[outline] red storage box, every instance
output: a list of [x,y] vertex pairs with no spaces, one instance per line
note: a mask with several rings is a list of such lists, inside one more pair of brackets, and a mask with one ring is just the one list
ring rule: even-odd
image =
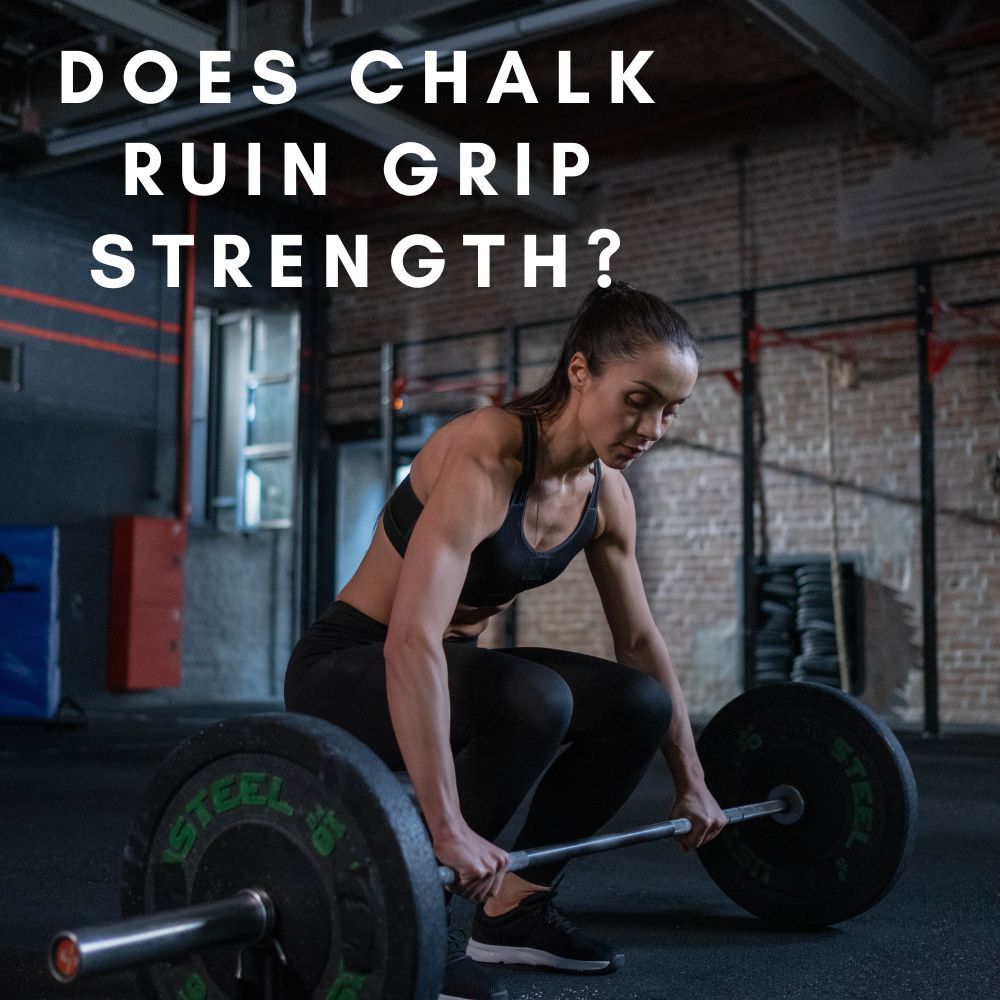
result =
[[186,528],[183,522],[166,518],[128,517],[114,520],[109,628],[108,688],[118,691],[180,687],[181,676]]

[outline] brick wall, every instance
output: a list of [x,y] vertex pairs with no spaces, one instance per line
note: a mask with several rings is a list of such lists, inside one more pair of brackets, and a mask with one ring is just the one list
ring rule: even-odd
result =
[[[746,173],[749,252],[742,258],[738,168],[729,150],[739,135],[720,134],[670,155],[606,169],[593,166],[587,180],[601,182],[601,209],[581,233],[569,234],[568,289],[521,289],[520,234],[541,228],[499,211],[430,233],[444,245],[448,261],[443,278],[428,290],[403,289],[384,266],[396,238],[372,242],[370,288],[337,292],[331,321],[333,350],[569,316],[595,277],[596,253],[585,245],[588,230],[608,225],[623,236],[612,271],[672,299],[738,289],[742,274],[759,286],[1000,248],[1000,74],[993,70],[941,85],[937,101],[946,134],[925,151],[901,144],[854,110],[834,102],[818,117],[759,125],[751,137]],[[638,510],[640,563],[654,614],[670,645],[694,713],[706,716],[739,690],[737,560],[741,551],[740,398],[721,377],[705,377],[673,430],[629,475]],[[834,402],[841,550],[862,557],[865,580],[868,701],[895,719],[918,720],[921,712],[921,600],[918,411],[914,334],[906,332],[849,341],[859,365],[857,388],[837,389]],[[1000,352],[996,345],[958,351],[935,380],[941,712],[946,723],[1000,723],[1000,499],[991,491],[988,462],[1000,449]],[[765,348],[759,368],[766,428],[763,539],[772,553],[827,553],[831,511],[820,355],[801,348]],[[769,328],[915,310],[914,274],[905,272],[760,294],[758,322]],[[518,610],[520,638],[533,643],[563,645],[607,655],[611,643],[583,560],[560,580],[534,593]],[[707,345],[706,370],[738,367],[738,301],[733,297],[684,309]],[[936,268],[935,293],[950,302],[997,296],[997,261],[985,260]],[[463,232],[505,232],[510,247],[494,256],[492,289],[476,289],[474,255],[460,246]],[[454,345],[406,362],[414,370],[492,363],[499,356],[486,339],[464,352]],[[328,418],[334,424],[376,414],[374,393],[331,394]],[[342,387],[377,376],[372,364],[331,365],[330,383]],[[952,316],[939,321],[942,339],[998,332]],[[530,336],[524,349],[532,359],[551,351],[552,329]]]

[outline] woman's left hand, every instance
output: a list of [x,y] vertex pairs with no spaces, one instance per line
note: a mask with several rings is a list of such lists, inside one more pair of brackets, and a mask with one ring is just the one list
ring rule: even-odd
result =
[[703,782],[678,790],[670,815],[671,819],[686,818],[690,820],[692,825],[691,832],[677,839],[684,850],[690,852],[716,838],[728,822],[725,814]]

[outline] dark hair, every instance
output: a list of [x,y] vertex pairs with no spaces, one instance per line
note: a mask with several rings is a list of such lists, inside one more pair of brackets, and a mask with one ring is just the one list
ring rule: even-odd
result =
[[595,287],[584,299],[569,329],[554,369],[539,388],[506,404],[504,408],[518,415],[547,417],[560,412],[571,394],[567,367],[577,351],[584,356],[592,373],[600,377],[609,361],[637,356],[643,347],[651,343],[670,345],[679,351],[693,353],[700,363],[703,353],[686,322],[676,309],[660,298],[621,281],[612,281],[607,288]]

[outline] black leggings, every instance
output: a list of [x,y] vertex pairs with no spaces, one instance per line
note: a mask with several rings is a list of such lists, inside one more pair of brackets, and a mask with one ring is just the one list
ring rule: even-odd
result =
[[[513,850],[590,836],[615,814],[636,787],[665,736],[673,706],[663,687],[637,670],[594,656],[543,648],[480,649],[473,641],[444,641],[451,703],[451,742],[462,814],[473,831],[494,841],[537,780],[542,777]],[[394,771],[404,768],[388,710],[383,645],[387,628],[339,601],[306,634],[293,651],[285,681],[285,707],[331,721],[364,741]],[[548,884],[563,866],[561,862],[527,870],[527,878]]]

